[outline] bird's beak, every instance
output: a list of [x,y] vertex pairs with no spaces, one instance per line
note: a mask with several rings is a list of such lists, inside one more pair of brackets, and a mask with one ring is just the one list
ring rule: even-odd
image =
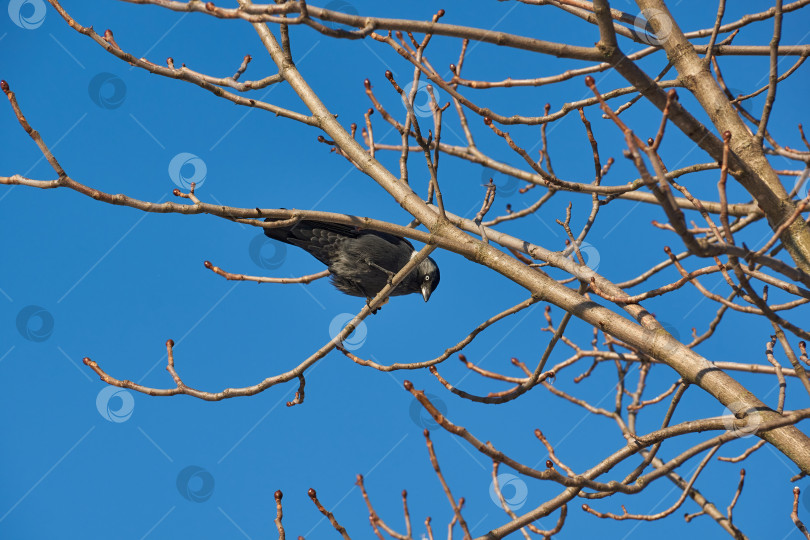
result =
[[426,283],[421,286],[421,292],[425,302],[429,300],[431,294],[431,290],[429,288],[427,283]]

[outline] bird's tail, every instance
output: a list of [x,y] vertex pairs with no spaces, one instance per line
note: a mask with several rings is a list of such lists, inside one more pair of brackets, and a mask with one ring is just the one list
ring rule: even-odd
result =
[[[267,237],[286,243],[291,244],[290,240],[292,237],[291,232],[296,223],[289,226],[264,228],[264,233]],[[284,221],[275,218],[266,218],[264,222],[269,222]]]

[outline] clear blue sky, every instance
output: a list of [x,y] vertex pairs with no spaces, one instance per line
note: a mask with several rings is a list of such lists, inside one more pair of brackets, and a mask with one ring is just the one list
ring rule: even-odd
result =
[[[525,463],[542,467],[547,455],[532,432],[540,427],[569,466],[582,471],[624,443],[614,425],[538,389],[505,406],[479,405],[450,396],[427,371],[383,373],[358,366],[335,351],[307,372],[306,403],[287,409],[298,384],[282,384],[254,397],[211,403],[187,397],[161,398],[107,388],[80,360],[88,355],[112,375],[160,388],[174,386],[165,368],[165,340],[174,338],[176,366],[188,385],[211,391],[252,384],[296,365],[329,339],[329,326],[338,316],[359,311],[363,300],[341,295],[324,280],[305,286],[227,282],[204,268],[204,259],[235,273],[292,276],[321,271],[321,264],[297,249],[275,254],[256,229],[213,217],[150,214],[100,203],[71,191],[0,186],[0,433],[0,538],[275,538],[273,491],[283,490],[287,535],[311,539],[337,536],[305,495],[311,486],[354,538],[370,538],[367,510],[353,481],[362,473],[380,516],[402,531],[400,491],[407,488],[416,531],[428,514],[441,537],[452,513],[430,466],[422,432],[425,421],[401,383],[406,379],[440,399],[451,419]],[[409,217],[377,185],[316,141],[316,130],[219,99],[197,87],[129,67],[68,27],[50,6],[39,13],[40,0],[13,0],[0,18],[0,78],[8,80],[32,126],[40,132],[70,176],[92,187],[156,202],[167,200],[181,175],[205,174],[197,195],[207,202],[242,207],[287,207],[351,213],[406,223]],[[387,364],[432,359],[490,316],[527,298],[526,292],[499,275],[451,253],[437,251],[443,281],[427,305],[416,295],[394,299],[369,320],[355,353]],[[161,65],[167,58],[215,76],[232,75],[246,53],[254,57],[243,79],[258,79],[276,72],[249,24],[114,2],[70,3],[66,6],[81,24],[112,30],[120,47]],[[403,111],[382,73],[389,68],[405,83],[413,71],[382,43],[333,41],[305,27],[290,29],[299,69],[344,124],[361,123],[368,103],[361,84],[367,76],[392,113]],[[599,252],[600,272],[617,282],[664,258],[661,250],[638,252],[640,242],[679,246],[678,239],[648,225],[664,216],[653,207],[620,201],[607,206],[589,240]],[[745,463],[749,473],[734,519],[750,537],[799,537],[789,519],[791,463],[766,447]],[[555,11],[507,2],[448,2],[446,20],[583,45],[597,41],[596,29]],[[433,430],[439,460],[456,497],[467,498],[465,516],[475,536],[508,521],[489,496],[491,462],[453,436]],[[465,353],[483,368],[517,376],[511,356],[534,366],[549,338],[539,304],[483,333]],[[678,518],[652,523],[602,521],[579,510],[580,499],[572,505],[562,538],[582,538],[598,529],[604,538],[671,538],[720,536],[721,530],[705,516],[688,525]],[[533,77],[553,74],[583,64],[543,57],[478,44],[464,63],[469,78]],[[762,363],[770,327],[746,317],[730,316],[714,341],[698,350],[710,359]],[[48,179],[56,177],[3,101],[0,105],[0,173]],[[468,94],[505,113],[534,114],[589,95],[581,78],[559,86]],[[592,178],[591,153],[577,115],[570,115],[549,134],[556,173],[565,178]],[[446,202],[454,212],[471,217],[479,208],[487,172],[470,163],[443,157],[440,174]],[[590,197],[560,196],[535,218],[501,227],[551,249],[562,249],[564,236],[554,221],[572,199],[579,227],[588,213]],[[677,304],[650,301],[648,308],[683,337],[705,329],[716,308],[690,292]],[[615,372],[607,364],[578,386],[572,380],[587,364],[561,373],[556,386],[612,407]],[[614,128],[592,108],[587,111],[604,154],[618,160],[607,181],[618,184],[635,179]],[[661,480],[645,496],[596,502],[601,511],[657,512],[672,504],[679,493]],[[718,463],[701,478],[699,489],[724,510],[733,494],[740,465]],[[746,92],[763,84],[767,60],[722,59],[731,85]],[[377,15],[429,19],[435,6],[426,2],[392,5],[356,0],[343,9]],[[781,91],[771,126],[798,148],[795,124],[800,85]],[[505,388],[471,374],[453,357],[439,367],[444,376],[467,391],[482,393]],[[519,514],[560,492],[558,485],[520,479],[506,495],[525,497]],[[663,151],[670,166],[709,161],[671,127]],[[674,421],[724,414],[723,406],[693,387]],[[687,30],[711,26],[715,8],[683,1],[675,9]],[[521,196],[506,179],[495,177],[502,189],[494,208],[527,206],[540,190]],[[642,102],[626,116],[644,137],[657,127],[658,113]],[[435,38],[430,60],[439,68],[457,60],[459,42]],[[740,380],[773,406],[777,395],[773,378],[738,375]],[[480,143],[495,156],[519,164],[504,145],[472,118]],[[257,91],[257,97],[304,112],[290,89],[281,86]],[[661,366],[651,376],[649,397],[667,388],[677,377]],[[789,17],[783,43],[807,43],[806,28]],[[427,176],[421,156],[411,158],[411,182],[423,192]],[[771,23],[750,29],[738,43],[767,43]],[[730,21],[763,2],[732,2],[726,18]],[[641,432],[658,427],[661,406],[641,416]],[[376,138],[393,144],[400,140],[375,117]],[[462,145],[451,107],[445,141]],[[717,180],[713,172],[691,190],[710,196]],[[538,138],[538,129],[514,129],[528,147]],[[598,76],[601,89],[624,85],[615,75]],[[588,343],[591,330],[575,322],[572,335]],[[736,455],[751,439],[723,448],[721,455]],[[661,54],[642,65],[657,74]],[[661,451],[668,458],[686,443],[676,442]],[[560,345],[550,365],[570,354]],[[636,14],[633,3],[615,2],[616,7]],[[675,515],[697,511],[689,501]],[[382,159],[396,172],[397,155]]]

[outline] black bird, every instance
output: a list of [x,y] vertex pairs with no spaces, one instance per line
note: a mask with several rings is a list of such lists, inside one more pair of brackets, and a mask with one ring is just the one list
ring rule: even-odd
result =
[[[294,225],[264,229],[265,236],[303,249],[328,266],[333,284],[340,291],[351,296],[364,297],[369,301],[380,292],[393,276],[407,264],[416,253],[412,244],[406,239],[390,234],[369,230],[362,230],[357,227],[313,220],[302,220]],[[439,268],[433,259],[427,257],[392,291],[391,296],[420,293],[426,302],[438,285],[440,278]],[[268,217],[265,221],[279,221]]]

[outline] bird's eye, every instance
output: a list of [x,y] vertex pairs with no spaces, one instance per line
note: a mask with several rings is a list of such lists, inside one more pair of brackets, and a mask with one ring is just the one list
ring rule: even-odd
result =
[[430,281],[430,276],[428,275],[427,277],[426,275],[424,281],[426,282]]

